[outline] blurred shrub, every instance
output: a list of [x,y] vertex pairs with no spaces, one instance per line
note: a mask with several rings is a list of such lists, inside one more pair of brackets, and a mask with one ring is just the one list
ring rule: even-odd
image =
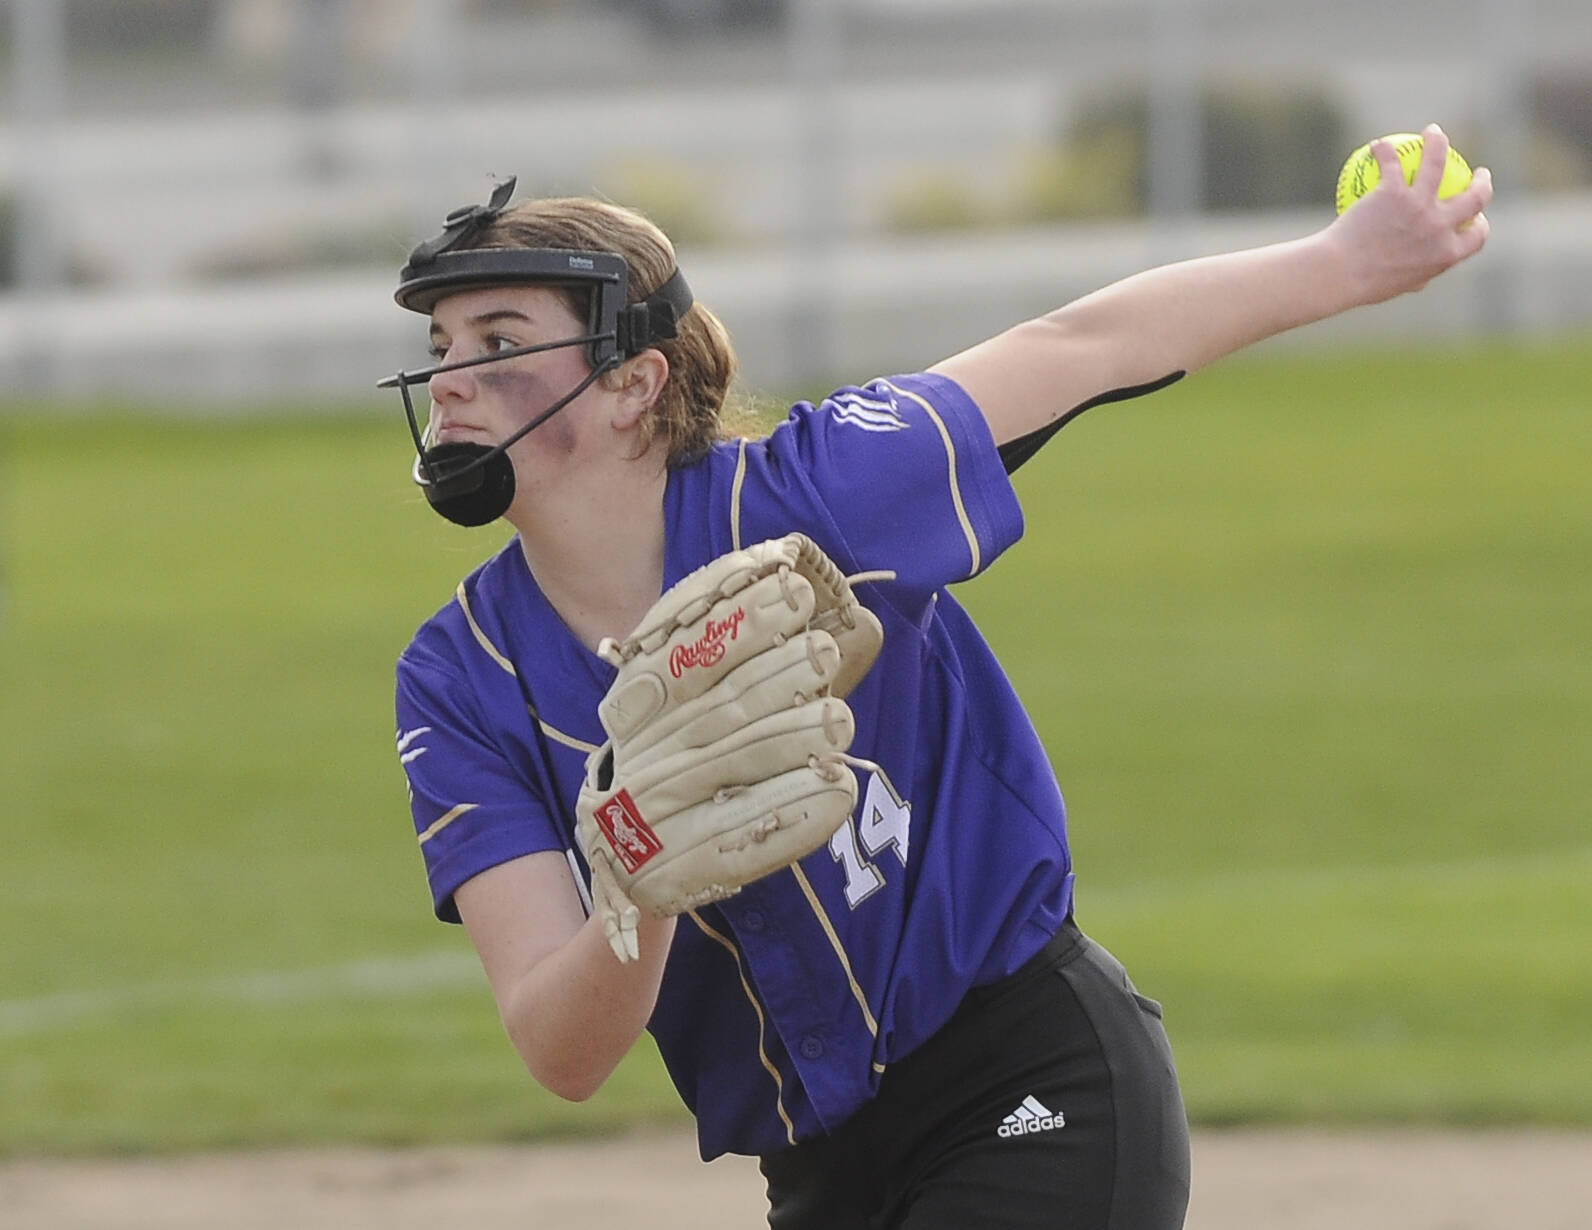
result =
[[606,7],[644,21],[651,31],[662,37],[680,39],[728,31],[763,31],[779,27],[785,21],[791,0],[607,0]]
[[[1330,198],[1339,167],[1349,148],[1342,110],[1326,95],[1292,85],[1204,88],[1200,100],[1203,172],[1198,205],[1209,211],[1316,205]],[[1028,221],[1139,214],[1147,205],[1149,104],[1143,88],[1103,94],[1084,101],[1052,150],[1035,160],[1024,176],[1016,204],[1017,213]]]
[[1526,186],[1535,191],[1560,192],[1584,188],[1592,183],[1592,158],[1580,147],[1551,131],[1536,129],[1530,134],[1520,172]]
[[[7,288],[15,286],[22,275],[20,252],[22,237],[21,211],[16,195],[10,191],[0,191],[0,287]],[[110,278],[102,262],[92,258],[68,240],[61,275],[69,287],[87,287],[104,284]]]
[[967,175],[948,168],[938,167],[909,175],[888,192],[880,209],[883,227],[892,231],[918,233],[970,229],[987,226],[997,219],[997,212],[973,184]]
[[121,53],[146,50],[190,50],[207,45],[220,15],[220,0],[61,0],[68,48],[91,53]]
[[615,202],[641,212],[659,226],[677,244],[685,246],[709,246],[730,242],[735,237],[717,202],[717,193],[701,172],[684,165],[661,159],[630,159],[615,164],[597,176],[603,192]]
[[306,228],[296,231],[260,236],[197,259],[189,270],[192,276],[201,282],[371,266],[400,267],[412,243],[405,220],[396,218],[356,228]]
[[1142,211],[1144,196],[1144,130],[1123,124],[1109,125],[1079,135],[1060,146],[1032,155],[1018,172],[1011,213],[1015,221],[1026,223],[1132,216]]
[[1552,190],[1592,185],[1592,75],[1548,75],[1535,81],[1530,89],[1529,102],[1533,123],[1532,141],[1527,153],[1527,177],[1533,187]]
[[1345,118],[1335,102],[1318,93],[1265,88],[1209,93],[1202,102],[1205,175],[1201,203],[1209,210],[1314,206],[1332,199],[1342,162],[1356,144],[1349,137]]
[[474,16],[505,17],[522,17],[528,14],[542,15],[556,14],[565,9],[576,7],[565,0],[470,0],[465,7],[466,14]]
[[15,283],[19,274],[17,253],[18,239],[18,210],[14,196],[9,193],[0,194],[0,287],[9,287]]

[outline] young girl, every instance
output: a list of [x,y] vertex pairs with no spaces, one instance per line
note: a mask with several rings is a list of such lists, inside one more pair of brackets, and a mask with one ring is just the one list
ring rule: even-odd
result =
[[[591,1096],[646,1028],[698,1124],[701,1155],[759,1155],[776,1230],[1004,1227],[1158,1230],[1182,1225],[1189,1182],[1188,1131],[1160,1009],[1075,922],[1063,799],[1038,737],[990,649],[946,588],[979,572],[1021,537],[1022,517],[1007,472],[1081,406],[1153,387],[1280,331],[1417,289],[1484,246],[1492,181],[1485,170],[1456,198],[1437,198],[1448,140],[1434,125],[1413,186],[1385,142],[1376,148],[1384,183],[1321,232],[1292,242],[1165,266],[1127,279],[912,374],[840,390],[817,406],[802,403],[764,440],[725,438],[720,413],[736,367],[725,329],[690,295],[668,239],[637,214],[589,199],[509,201],[510,183],[486,205],[457,211],[402,271],[397,302],[429,316],[436,367],[398,376],[419,451],[414,474],[438,512],[469,525],[504,517],[518,533],[418,633],[398,664],[398,744],[438,917],[463,923],[480,955],[509,1037],[538,1082],[570,1100]],[[857,726],[852,752],[879,766],[861,773],[859,809],[822,849],[711,907],[639,924],[639,961],[617,961],[592,906],[573,813],[586,758],[605,738],[596,711],[615,674],[596,645],[628,635],[664,589],[723,552],[794,531],[806,533],[847,573],[890,571],[858,589],[885,629],[881,657],[849,698]],[[431,401],[423,429],[409,401],[409,386],[426,381]]]

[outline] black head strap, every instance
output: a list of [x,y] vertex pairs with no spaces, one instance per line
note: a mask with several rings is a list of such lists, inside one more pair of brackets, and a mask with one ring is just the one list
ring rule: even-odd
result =
[[677,338],[680,319],[689,311],[693,303],[692,293],[681,271],[677,267],[672,275],[643,301],[625,307],[618,317],[616,343],[621,357],[629,357],[642,352],[658,341]]
[[516,181],[512,178],[496,186],[487,204],[463,206],[447,215],[442,233],[416,246],[400,273],[395,299],[401,306],[419,313],[429,313],[441,297],[461,290],[526,283],[587,287],[593,291],[588,329],[591,363],[601,366],[636,355],[658,342],[678,337],[679,322],[693,305],[692,291],[678,268],[641,303],[628,304],[629,265],[614,252],[541,248],[459,247],[505,211]]
[[503,212],[515,188],[517,177],[511,177],[495,187],[487,203],[462,206],[451,211],[445,218],[443,231],[438,235],[417,245],[410,254],[407,265],[411,268],[429,265],[437,256],[469,238]]

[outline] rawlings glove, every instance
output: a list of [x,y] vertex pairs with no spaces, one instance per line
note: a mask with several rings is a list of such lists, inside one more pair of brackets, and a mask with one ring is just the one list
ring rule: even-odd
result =
[[577,806],[578,836],[590,870],[594,909],[603,919],[608,941],[621,961],[636,960],[639,909],[664,918],[725,897],[822,846],[855,808],[858,788],[847,754],[855,729],[845,698],[875,661],[884,637],[878,619],[857,601],[845,576],[811,540],[797,533],[727,553],[681,580],[659,598],[633,634],[620,643],[606,638],[597,651],[619,670],[598,711],[609,740],[589,757]]

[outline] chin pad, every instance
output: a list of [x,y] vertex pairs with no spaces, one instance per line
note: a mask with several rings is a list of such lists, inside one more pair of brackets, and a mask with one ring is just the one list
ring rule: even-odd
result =
[[512,463],[505,453],[479,443],[443,443],[425,451],[423,463],[417,467],[416,477],[433,509],[453,523],[469,528],[485,525],[501,517],[511,505],[515,492],[515,478]]

